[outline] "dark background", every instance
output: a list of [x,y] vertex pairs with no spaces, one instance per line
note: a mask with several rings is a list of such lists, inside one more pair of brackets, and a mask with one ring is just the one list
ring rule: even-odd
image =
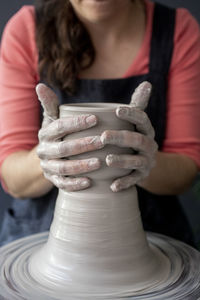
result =
[[[197,178],[192,188],[185,193],[185,194],[180,196],[180,200],[183,206],[195,233],[196,239],[200,246],[200,179]],[[30,5],[35,2],[32,0],[0,0],[0,37],[4,27],[9,18],[23,5]],[[188,9],[196,18],[200,22],[200,0],[158,0],[158,2],[174,7],[184,7]],[[0,225],[4,210],[8,207],[10,200],[8,195],[4,193],[0,185]]]

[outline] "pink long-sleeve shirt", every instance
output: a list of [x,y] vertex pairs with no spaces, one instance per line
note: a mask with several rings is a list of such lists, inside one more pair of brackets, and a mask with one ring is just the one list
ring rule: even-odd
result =
[[[38,53],[35,41],[35,12],[33,6],[23,6],[9,21],[6,26],[2,37],[0,57],[0,167],[8,155],[20,150],[31,150],[38,142],[38,131],[40,127],[40,105],[35,92],[35,87],[39,80],[39,76],[37,67],[38,61]],[[168,78],[167,109],[167,119],[166,136],[163,146],[162,151],[167,152],[184,154],[193,159],[200,168],[200,32],[198,24],[189,12],[185,9],[178,9],[176,19],[176,23],[174,39],[174,50]],[[146,31],[142,45],[137,56],[127,71],[123,76],[126,77],[148,73],[150,44],[151,39],[154,4],[148,0],[145,0],[146,6],[147,18]]]

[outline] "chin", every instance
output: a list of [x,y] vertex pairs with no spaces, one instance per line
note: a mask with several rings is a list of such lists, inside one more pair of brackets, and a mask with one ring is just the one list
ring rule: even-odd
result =
[[71,2],[75,10],[81,18],[82,18],[90,22],[94,22],[94,23],[103,21],[113,16],[129,3],[130,5],[130,0],[71,0]]

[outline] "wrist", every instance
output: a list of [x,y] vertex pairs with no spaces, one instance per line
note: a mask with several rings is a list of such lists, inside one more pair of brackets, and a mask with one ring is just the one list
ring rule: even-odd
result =
[[37,154],[37,146],[35,146],[32,150],[27,153],[27,165],[31,165],[31,163],[34,167],[34,172],[36,177],[40,177],[43,178],[44,176],[43,171],[40,164],[40,160]]
[[54,186],[52,182],[45,178],[42,168],[41,169],[40,159],[37,154],[37,146],[36,146],[28,153],[27,158],[27,165],[28,165],[32,164],[34,167],[34,176],[36,179],[36,185],[38,182],[39,191],[38,189],[38,194],[36,194],[36,198],[37,196],[41,196],[45,194],[50,191],[53,187]]
[[148,176],[145,178],[141,180],[137,183],[137,187],[138,186],[150,192],[154,192],[152,191],[152,187],[154,184],[154,182],[156,174],[156,170],[157,170],[160,159],[160,156],[162,156],[162,153],[158,151],[157,151],[155,155],[155,164],[150,171]]
[[198,169],[195,163],[191,158],[186,155],[178,153],[157,152],[156,157],[156,165],[151,171],[148,177],[138,183],[138,186],[143,188],[152,193],[159,195],[177,195],[181,194],[187,190],[191,185],[196,175],[197,175]]
[[[22,198],[20,199],[28,198],[32,198],[39,197],[45,194],[53,188],[53,184],[44,177],[42,170],[40,166],[40,161],[36,153],[36,147],[30,151],[24,150],[18,151],[11,154],[7,157],[2,165],[2,178],[5,183],[8,193],[12,196],[16,198]],[[12,171],[15,170],[15,172]]]

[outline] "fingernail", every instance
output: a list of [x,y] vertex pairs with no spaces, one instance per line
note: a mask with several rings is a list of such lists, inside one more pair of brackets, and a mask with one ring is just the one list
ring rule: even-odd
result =
[[91,167],[95,167],[99,166],[100,162],[98,158],[92,158],[94,159],[90,159],[89,163],[88,161],[88,166]]
[[112,141],[113,138],[111,132],[106,131],[104,132],[103,132],[100,138],[102,144],[105,145],[110,141]]
[[105,136],[103,133],[100,138],[101,143],[104,145],[105,143],[105,139],[106,141]]
[[124,116],[128,114],[128,109],[124,107],[119,107],[117,111],[119,115]]
[[104,132],[103,132],[100,139],[101,139],[101,141],[104,145],[109,144],[116,143],[120,143],[122,139],[123,138],[118,136],[120,135],[118,135],[113,131],[106,131]]
[[81,180],[80,184],[82,187],[86,187],[90,185],[90,184],[89,180],[85,179],[83,180]]
[[93,126],[97,124],[97,120],[96,116],[92,115],[86,118],[86,123],[91,126]]
[[115,183],[113,183],[110,187],[113,192],[118,192],[118,191],[117,187]]
[[95,136],[92,140],[91,142],[99,149],[103,148],[104,146],[104,144],[103,144],[101,139],[100,136]]
[[113,163],[115,159],[115,155],[111,154],[110,154],[106,156],[106,163],[108,166],[112,164]]

